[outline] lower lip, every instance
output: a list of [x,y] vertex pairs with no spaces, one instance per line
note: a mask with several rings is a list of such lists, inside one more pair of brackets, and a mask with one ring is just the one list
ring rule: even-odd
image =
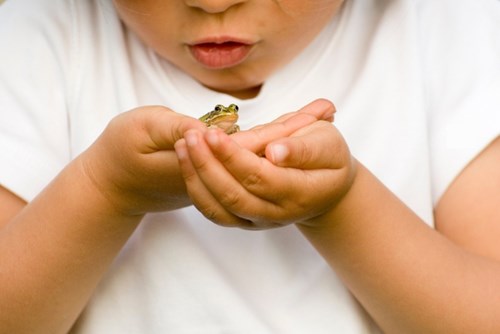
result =
[[235,42],[226,42],[224,43],[202,43],[189,46],[190,51],[196,61],[205,67],[211,69],[222,69],[235,66],[243,62],[248,56],[252,47],[250,44],[247,44]]

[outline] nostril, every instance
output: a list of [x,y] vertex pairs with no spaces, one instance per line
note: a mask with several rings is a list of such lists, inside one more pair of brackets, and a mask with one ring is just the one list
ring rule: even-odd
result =
[[212,14],[222,13],[228,10],[232,7],[244,2],[248,0],[185,0],[185,4],[190,7],[201,9],[205,12]]

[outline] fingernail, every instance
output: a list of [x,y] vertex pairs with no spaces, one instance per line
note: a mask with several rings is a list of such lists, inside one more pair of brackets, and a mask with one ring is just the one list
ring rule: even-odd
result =
[[188,154],[187,151],[185,144],[185,141],[182,139],[175,143],[174,148],[177,156],[179,160],[182,160],[186,158]]
[[334,112],[333,108],[332,110],[331,108],[329,111],[325,113],[323,117],[325,118],[323,119],[329,119],[333,118]]
[[288,148],[284,145],[280,144],[275,144],[271,146],[271,158],[274,163],[276,163],[283,162],[286,158],[288,156],[289,152]]
[[322,108],[326,109],[322,115],[322,117],[324,120],[332,118],[335,113],[336,110],[334,105],[329,101],[324,99],[320,99],[316,101],[318,102],[316,103],[323,103]]
[[198,134],[193,131],[190,131],[186,132],[184,137],[188,146],[193,147],[198,145]]
[[324,120],[333,119],[333,117],[335,113],[335,109],[333,108],[328,108],[326,112],[323,114],[323,118]]
[[218,145],[219,141],[219,135],[217,130],[208,130],[206,134],[206,139],[208,143],[212,146],[214,146]]

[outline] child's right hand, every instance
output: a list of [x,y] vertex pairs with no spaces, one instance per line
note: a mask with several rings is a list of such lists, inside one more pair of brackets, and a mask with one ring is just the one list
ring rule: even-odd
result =
[[197,129],[201,131],[206,131],[206,126],[199,120],[174,112],[167,108],[159,106],[145,106],[124,113],[114,118],[93,145],[79,157],[81,163],[86,175],[90,178],[100,192],[110,201],[114,208],[126,215],[141,215],[149,212],[170,210],[185,206],[190,204],[178,166],[177,158],[173,148],[175,142],[181,138],[188,129]]

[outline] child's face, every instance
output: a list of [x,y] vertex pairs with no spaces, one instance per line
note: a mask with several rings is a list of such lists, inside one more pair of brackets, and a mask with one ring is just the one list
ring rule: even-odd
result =
[[338,10],[344,0],[114,0],[115,6],[125,25],[136,33],[142,40],[159,54],[206,86],[212,89],[244,98],[253,96],[269,75],[287,63],[305,48]]

